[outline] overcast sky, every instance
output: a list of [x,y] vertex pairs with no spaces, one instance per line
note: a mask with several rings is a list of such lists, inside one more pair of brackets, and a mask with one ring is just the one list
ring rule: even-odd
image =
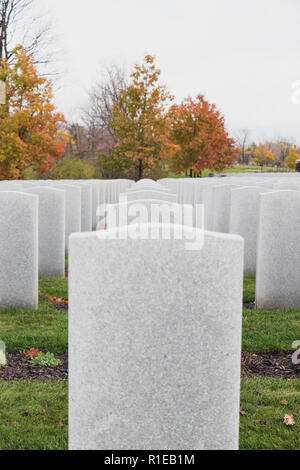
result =
[[228,129],[232,133],[241,128],[249,128],[256,139],[276,139],[280,137],[292,137],[300,145],[300,93],[295,97],[299,104],[293,104],[293,83],[300,89],[300,0],[83,0],[40,0],[56,17],[56,26],[64,60],[64,74],[56,94],[57,107],[70,119],[76,119],[79,110],[86,100],[86,93],[104,64],[115,63],[124,64],[129,70],[136,61],[141,62],[146,52],[153,54],[162,72],[162,80],[179,101],[189,95],[194,96],[199,92],[204,94],[208,100],[215,103],[225,116]]

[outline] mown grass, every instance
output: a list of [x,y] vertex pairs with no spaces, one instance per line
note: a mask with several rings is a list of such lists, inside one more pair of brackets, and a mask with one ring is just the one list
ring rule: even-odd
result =
[[[243,338],[242,347],[243,351],[255,353],[280,352],[290,352],[292,344],[295,340],[300,340],[300,310],[287,311],[273,310],[272,311],[255,309],[244,309],[243,314]],[[251,303],[255,302],[255,275],[250,275],[244,277],[244,302]]]
[[[241,394],[241,407],[245,414],[240,416],[240,450],[300,450],[300,380],[268,379],[260,378],[258,379],[245,379],[242,381]],[[286,426],[283,422],[285,414],[294,416],[295,426]],[[287,401],[287,405],[280,402]]]
[[[59,354],[66,353],[68,348],[67,340],[68,316],[66,311],[55,309],[53,302],[46,296],[68,299],[68,293],[67,280],[47,279],[40,279],[39,287],[40,295],[39,310],[28,310],[16,308],[6,308],[0,310],[0,337],[6,344],[7,351],[20,350],[22,351],[33,347]],[[243,316],[243,350],[254,353],[277,352],[290,352],[293,341],[300,339],[300,311],[270,311],[251,309],[244,309]],[[255,295],[255,276],[246,276],[244,283],[244,302],[254,303]]]
[[39,285],[40,297],[38,310],[30,310],[18,308],[5,308],[0,310],[0,339],[5,342],[7,352],[15,350],[23,351],[33,347],[52,352],[56,354],[63,354],[67,352],[68,348],[68,313],[64,310],[57,310],[51,300],[47,298],[47,295],[54,297],[67,299],[68,295],[67,280],[50,279],[40,279]]
[[223,174],[232,173],[266,173],[273,172],[271,173],[284,172],[293,172],[296,170],[287,169],[289,168],[285,168],[265,167],[267,166],[262,167],[253,165],[234,165],[233,167],[229,168],[227,168],[219,172],[207,169],[202,171],[202,177],[206,177],[210,173],[218,174],[219,173]]
[[[47,382],[34,381],[0,382],[0,450],[40,450],[45,449],[60,450],[67,449],[67,383],[55,381]],[[258,378],[258,379],[242,379],[241,396],[241,407],[245,414],[240,416],[240,449],[295,449],[300,450],[300,380],[291,380]],[[38,311],[12,308],[0,309],[0,339],[6,342],[7,351],[24,350],[34,347],[60,354],[67,352],[67,311],[57,310],[47,296],[68,299],[67,280],[39,279],[40,302]],[[291,345],[294,340],[300,339],[300,311],[267,311],[251,309],[243,309],[243,350],[254,353],[291,351]],[[255,296],[255,276],[246,276],[244,283],[244,302],[253,303]],[[287,427],[283,424],[284,414],[294,414],[295,426]],[[287,401],[287,405],[280,404],[283,400]]]
[[[30,382],[23,381],[19,382],[0,382],[0,450],[62,450],[67,449],[67,384],[63,382]],[[262,449],[269,450],[300,450],[300,380],[269,379],[242,379],[241,394],[241,408],[244,413],[240,418],[240,450]],[[283,422],[285,414],[294,415],[295,426],[287,427]],[[287,404],[281,404],[285,400]]]
[[68,419],[68,404],[67,383],[54,381],[48,382],[35,381],[31,382],[22,381],[16,382],[0,382],[0,450],[63,450],[68,448],[68,433],[67,429]]

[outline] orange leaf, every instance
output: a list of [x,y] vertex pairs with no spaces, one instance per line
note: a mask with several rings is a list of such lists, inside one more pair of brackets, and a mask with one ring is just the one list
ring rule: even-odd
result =
[[29,350],[25,352],[25,355],[29,357],[33,357],[37,356],[40,352],[41,351],[37,348],[33,348],[29,349]]
[[295,423],[293,415],[289,415],[287,413],[284,417],[283,423],[287,426],[294,426],[295,424]]

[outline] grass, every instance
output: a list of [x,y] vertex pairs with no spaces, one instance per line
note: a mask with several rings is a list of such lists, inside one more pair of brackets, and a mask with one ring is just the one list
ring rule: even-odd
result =
[[[48,382],[32,381],[0,382],[0,450],[49,450],[67,449],[67,383],[55,381]],[[300,380],[291,380],[258,378],[258,379],[242,379],[241,396],[241,407],[245,413],[240,418],[240,449],[300,449],[299,433],[300,429]],[[1,339],[6,342],[7,351],[24,350],[34,347],[58,354],[67,353],[67,311],[57,310],[47,296],[68,299],[67,280],[40,279],[39,287],[40,293],[40,302],[38,311],[13,308],[0,309],[0,323]],[[300,339],[300,311],[267,311],[252,309],[243,309],[243,350],[254,353],[291,351],[291,345],[294,340]],[[244,302],[253,303],[255,298],[255,276],[246,276],[244,280]],[[296,425],[288,428],[282,423],[285,413],[293,414]],[[282,400],[286,400],[289,405],[281,405]]]
[[244,277],[244,283],[243,296],[243,300],[244,302],[253,303],[255,300],[255,284],[256,280],[255,275],[248,275]]
[[68,348],[68,315],[66,311],[62,310],[58,310],[54,307],[53,302],[46,297],[47,295],[67,299],[67,280],[50,279],[40,279],[39,287],[40,293],[39,310],[29,310],[17,308],[5,308],[0,310],[0,322],[1,340],[5,342],[7,351],[19,350],[21,351],[29,349],[33,347],[52,352],[56,354],[63,354],[67,352]]
[[[18,350],[22,351],[33,347],[59,354],[67,353],[67,326],[68,316],[66,311],[56,309],[51,301],[46,296],[68,299],[67,280],[47,279],[40,279],[39,287],[40,293],[39,310],[28,310],[16,308],[7,308],[0,310],[0,324],[1,338],[6,344],[7,351]],[[293,341],[300,339],[300,311],[276,311],[252,310],[244,309],[243,316],[243,350],[254,353],[275,352],[286,352],[291,351],[291,346]],[[244,302],[254,303],[255,293],[255,276],[245,276],[244,285]]]
[[[300,380],[269,379],[261,378],[259,379],[245,379],[242,381],[241,394],[241,408],[246,414],[240,417],[240,450],[300,450]],[[296,425],[287,427],[283,422],[285,414],[293,415]],[[288,404],[286,405],[280,404],[284,399]],[[257,395],[258,392],[263,395]]]
[[0,450],[60,450],[67,449],[67,429],[68,409],[67,384],[64,382],[38,382],[40,381],[28,382],[23,381],[17,382],[0,382]]
[[[62,450],[67,449],[67,384],[63,382],[49,382],[45,383],[37,381],[29,382],[0,382],[0,450]],[[245,414],[240,417],[240,449],[247,450],[257,449],[282,450],[300,450],[300,380],[268,379],[242,379],[241,396],[241,407]],[[288,427],[283,424],[284,414],[294,415],[295,426]],[[280,404],[283,400],[287,400],[287,405]]]
[[[242,347],[243,351],[255,353],[280,352],[290,352],[293,341],[300,339],[300,311],[296,310],[288,311],[272,310],[244,309],[243,314],[243,338]],[[244,302],[254,303],[255,299],[255,275],[249,275],[244,277]]]
[[259,173],[280,172],[293,172],[295,171],[287,168],[285,168],[265,167],[261,168],[260,166],[250,165],[234,165],[233,167],[225,169],[220,172],[218,172],[211,170],[203,170],[202,173],[202,177],[206,177],[210,173],[218,174],[219,173],[223,174],[230,173]]

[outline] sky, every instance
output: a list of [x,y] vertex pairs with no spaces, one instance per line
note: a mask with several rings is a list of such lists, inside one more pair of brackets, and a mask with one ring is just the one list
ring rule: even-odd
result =
[[55,99],[58,109],[63,112],[69,120],[79,119],[81,107],[85,105],[89,88],[100,77],[103,66],[115,63],[122,65],[130,72],[136,62],[141,63],[146,52],[155,55],[157,64],[161,70],[161,80],[173,94],[177,103],[189,95],[194,97],[199,93],[204,94],[207,100],[216,104],[224,115],[227,128],[233,136],[241,129],[249,129],[251,140],[261,140],[287,138],[300,145],[300,0],[50,0],[38,0],[55,16],[55,27],[63,61],[63,73],[55,93]]

